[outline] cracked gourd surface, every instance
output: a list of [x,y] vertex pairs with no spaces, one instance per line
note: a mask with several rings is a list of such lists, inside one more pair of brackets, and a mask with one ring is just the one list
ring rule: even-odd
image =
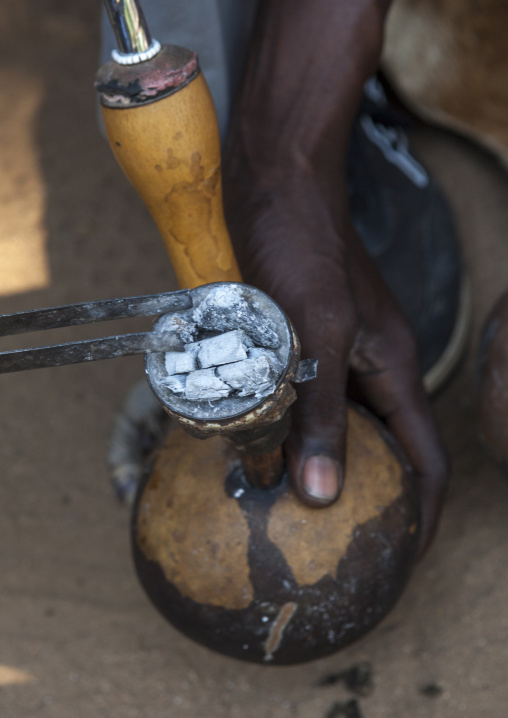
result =
[[249,531],[247,523],[236,500],[227,497],[224,490],[224,479],[232,459],[232,452],[219,436],[204,441],[193,438],[179,428],[169,435],[142,496],[137,517],[138,543],[146,558],[158,563],[169,581],[174,584],[181,594],[199,603],[234,609],[247,608],[255,595],[249,577],[248,550]]
[[348,429],[346,453],[346,476],[342,493],[338,501],[327,509],[311,509],[303,506],[293,493],[286,492],[270,511],[267,531],[269,539],[279,547],[292,571],[295,579],[301,585],[312,585],[328,574],[335,578],[338,562],[346,553],[356,527],[380,515],[386,507],[394,502],[402,491],[403,470],[400,464],[371,421],[356,412],[350,410],[348,416]]
[[[202,441],[189,437],[182,429],[176,429],[168,438],[160,454],[140,501],[137,528],[138,544],[148,560],[157,562],[166,577],[182,595],[199,603],[231,609],[245,609],[254,598],[254,589],[250,581],[248,557],[249,527],[236,499],[227,496],[224,487],[225,479],[232,465],[233,454],[221,438],[217,437]],[[400,464],[371,421],[350,410],[347,450],[347,472],[344,490],[340,500],[330,508],[317,510],[306,507],[289,491],[283,493],[269,511],[267,536],[280,550],[299,585],[312,585],[328,574],[334,578],[340,560],[346,553],[356,527],[381,514],[401,494],[403,472]]]

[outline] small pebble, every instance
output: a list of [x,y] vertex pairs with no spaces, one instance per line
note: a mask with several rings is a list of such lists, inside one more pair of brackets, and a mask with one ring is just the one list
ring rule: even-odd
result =
[[434,682],[432,682],[422,686],[418,691],[423,695],[429,697],[437,697],[443,694],[443,688],[438,684]]
[[353,699],[345,703],[341,703],[337,702],[332,705],[325,715],[325,718],[364,718],[357,701]]

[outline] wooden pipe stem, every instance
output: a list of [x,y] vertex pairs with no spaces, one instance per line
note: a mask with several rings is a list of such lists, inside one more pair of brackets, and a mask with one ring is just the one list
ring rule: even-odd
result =
[[282,476],[284,465],[282,447],[278,446],[270,452],[263,454],[254,455],[244,454],[241,457],[242,466],[246,477],[249,483],[257,488],[266,489],[272,488],[278,484]]

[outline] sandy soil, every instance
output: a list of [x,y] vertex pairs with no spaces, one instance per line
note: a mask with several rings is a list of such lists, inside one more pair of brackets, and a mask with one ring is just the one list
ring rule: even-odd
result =
[[[7,718],[50,716],[54,718],[162,718],[184,716],[195,718],[320,718],[337,715],[389,718],[474,716],[478,718],[502,718],[508,703],[508,609],[507,538],[508,484],[477,444],[474,409],[474,358],[479,329],[487,311],[508,283],[508,178],[493,159],[464,141],[427,129],[414,138],[421,154],[445,187],[456,211],[472,282],[474,307],[471,348],[459,372],[434,405],[454,462],[453,479],[439,535],[395,610],[374,632],[349,649],[329,659],[299,667],[271,669],[239,663],[210,653],[179,635],[156,614],[142,592],[132,570],[128,541],[128,514],[111,495],[106,460],[108,440],[115,414],[128,390],[142,376],[142,359],[136,358],[1,377],[0,509],[0,716]],[[18,0],[0,7],[0,309],[2,313],[89,299],[159,291],[173,285],[168,259],[147,213],[122,176],[97,129],[93,79],[98,57],[98,1]],[[371,662],[375,687],[369,697],[356,697],[340,683],[319,688],[318,681],[362,661]],[[358,713],[337,713],[332,705],[357,700]],[[85,338],[88,331],[68,330],[64,338]],[[13,341],[2,340],[0,348],[13,347]],[[104,331],[124,329],[118,322]]]

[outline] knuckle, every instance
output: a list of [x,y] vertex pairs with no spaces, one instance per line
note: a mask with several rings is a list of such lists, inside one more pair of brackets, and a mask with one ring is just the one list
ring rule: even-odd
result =
[[390,322],[388,326],[376,334],[374,341],[370,342],[370,355],[377,364],[376,359],[386,366],[391,367],[407,378],[412,378],[415,385],[420,383],[421,378],[419,364],[418,348],[412,330],[406,322],[396,320]]
[[400,361],[407,365],[417,364],[417,346],[413,333],[408,324],[404,321],[393,321],[386,333],[385,340],[387,347],[396,353]]
[[302,345],[302,355],[312,355],[322,362],[321,371],[330,374],[337,370],[338,364],[345,362],[359,329],[358,317],[353,305],[337,292],[333,294],[320,291],[307,290],[300,285],[298,289],[298,296],[285,294],[276,298],[287,312],[295,326],[297,334]]
[[347,427],[347,411],[344,392],[337,388],[327,389],[311,388],[295,405],[293,411],[293,425],[302,439],[307,443],[311,441],[334,447],[342,445]]

